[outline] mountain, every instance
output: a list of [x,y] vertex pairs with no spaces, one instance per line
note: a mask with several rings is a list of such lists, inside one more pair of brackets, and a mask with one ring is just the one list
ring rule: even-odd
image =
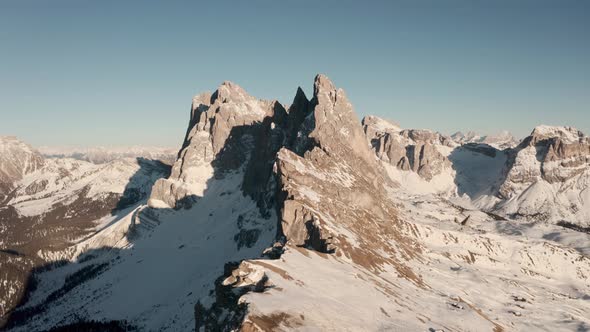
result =
[[457,132],[450,137],[459,144],[466,144],[471,143],[486,144],[501,150],[509,148],[513,148],[518,145],[520,141],[507,131],[503,131],[496,135],[481,136],[474,132],[472,130],[466,134],[461,132]]
[[539,220],[547,220],[573,223],[583,227],[590,227],[590,138],[574,128],[568,127],[537,126],[533,131],[519,146],[510,151],[504,172],[505,176],[498,190],[501,201],[494,207],[504,214],[511,215],[518,218],[524,216],[534,217]]
[[[534,219],[538,221],[569,224],[584,228],[590,226],[589,186],[590,156],[588,149],[588,137],[574,128],[564,127],[539,126],[517,146],[510,148],[498,148],[486,143],[457,142],[457,136],[450,138],[428,130],[388,129],[379,129],[373,124],[381,120],[373,116],[363,119],[364,130],[378,158],[394,167],[388,169],[389,175],[409,191],[416,192],[426,192],[442,194],[452,199],[459,199],[478,209],[513,219]],[[474,134],[468,134],[472,141],[483,142],[479,139],[473,139]]]
[[5,200],[10,191],[14,188],[14,183],[27,174],[36,170],[43,165],[43,157],[35,150],[31,146],[19,141],[16,137],[8,136],[0,136],[0,202]]
[[[512,219],[534,220],[540,222],[571,224],[584,228],[590,226],[590,204],[589,187],[590,161],[589,138],[574,128],[564,127],[538,126],[518,146],[500,151],[486,146],[469,144],[456,151],[451,159],[457,174],[454,178],[457,185],[457,192],[461,195],[466,195],[475,207]],[[477,159],[459,155],[460,151],[467,149],[479,154],[483,162],[471,165]],[[484,158],[481,154],[489,156]]]
[[177,149],[164,147],[142,146],[124,146],[102,147],[66,147],[42,146],[37,149],[46,158],[68,158],[86,161],[97,164],[106,163],[120,159],[127,158],[140,158],[156,160],[171,164],[174,162],[177,156]]
[[382,160],[391,164],[402,170],[415,172],[427,180],[431,180],[436,175],[440,174],[444,168],[448,168],[451,164],[446,157],[452,148],[458,145],[450,138],[429,130],[421,130],[417,129],[403,130],[398,127],[383,126],[383,120],[373,116],[368,116],[363,119],[362,123],[365,133],[378,157]]
[[[272,331],[495,330],[584,330],[589,327],[590,247],[584,224],[564,228],[554,219],[502,210],[503,205],[542,181],[558,186],[569,197],[585,191],[582,177],[588,171],[587,138],[573,129],[540,127],[517,147],[503,150],[481,143],[459,144],[449,137],[427,130],[403,129],[377,117],[358,118],[346,93],[323,75],[315,77],[312,97],[298,89],[290,106],[255,98],[234,83],[224,82],[213,92],[194,97],[189,122],[182,147],[169,175],[153,174],[151,192],[125,209],[119,209],[89,235],[69,242],[59,252],[60,264],[44,265],[28,277],[31,283],[21,304],[9,314],[7,328],[13,331],[42,331],[58,327],[68,330],[223,331]],[[581,187],[572,187],[568,181],[574,181]],[[587,204],[578,209],[588,212]]]
[[9,175],[11,182],[5,200],[0,203],[0,264],[2,268],[0,272],[0,315],[3,316],[23,298],[26,287],[31,287],[34,283],[29,277],[31,271],[62,264],[74,255],[72,245],[89,236],[117,219],[119,215],[148,197],[155,179],[167,175],[170,167],[158,161],[143,159],[121,159],[99,165],[83,161],[65,158],[44,159],[36,150],[14,138],[3,139],[0,143],[2,154],[2,175]]

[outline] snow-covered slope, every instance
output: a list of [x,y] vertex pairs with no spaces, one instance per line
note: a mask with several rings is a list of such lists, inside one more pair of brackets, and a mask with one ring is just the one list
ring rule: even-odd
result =
[[71,246],[92,234],[105,225],[116,221],[127,207],[146,201],[155,180],[168,174],[169,167],[160,162],[143,159],[123,159],[100,165],[73,159],[46,159],[40,167],[26,174],[14,184],[8,200],[0,205],[0,264],[2,268],[0,272],[0,312],[2,316],[16,304],[23,295],[26,287],[31,287],[29,276],[31,270],[47,264],[70,259],[76,250]]
[[67,205],[83,191],[84,197],[94,200],[106,201],[113,197],[117,200],[126,192],[145,197],[151,192],[151,184],[157,179],[163,176],[165,167],[158,162],[145,159],[120,159],[104,164],[98,165],[88,162],[72,159],[47,159],[44,166],[37,171],[27,175],[16,184],[17,188],[14,193],[14,197],[7,203],[15,208],[21,216],[33,216],[43,214],[55,209],[57,205]]
[[[41,291],[34,294],[30,302],[17,313],[14,321],[28,321],[25,326],[14,331],[39,331],[51,326],[72,324],[80,320],[128,321],[143,331],[190,331],[195,327],[194,312],[195,305],[199,299],[206,305],[210,305],[206,300],[215,288],[215,281],[224,271],[224,263],[236,261],[250,257],[258,257],[264,248],[275,236],[276,224],[261,216],[254,201],[242,195],[239,189],[242,174],[233,174],[222,179],[209,182],[207,191],[190,210],[157,210],[138,208],[85,241],[76,246],[77,252],[82,254],[77,261],[42,275],[39,284]],[[92,271],[91,276],[70,290],[64,282],[69,276],[82,275],[82,271]]]

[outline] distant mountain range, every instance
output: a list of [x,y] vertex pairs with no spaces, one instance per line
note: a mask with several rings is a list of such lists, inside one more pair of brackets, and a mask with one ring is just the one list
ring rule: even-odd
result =
[[481,136],[474,132],[471,131],[464,135],[462,132],[457,132],[450,137],[459,144],[474,143],[487,144],[496,148],[501,149],[513,148],[521,141],[517,139],[511,134],[507,131],[503,131],[496,135]]
[[42,146],[37,149],[45,158],[70,158],[87,161],[98,164],[105,163],[124,158],[133,158],[140,157],[150,159],[155,159],[172,164],[175,160],[178,152],[178,148],[141,146],[123,146],[101,147],[66,147]]
[[194,97],[187,131],[180,150],[153,148],[71,150],[44,148],[38,151],[14,138],[0,139],[0,265],[0,307],[6,329],[13,331],[43,331],[57,328],[76,331],[441,331],[584,330],[590,328],[590,207],[590,138],[572,127],[537,126],[526,139],[518,140],[508,133],[482,137],[472,133],[448,136],[425,129],[408,129],[371,115],[359,120],[344,90],[336,87],[325,75],[317,75],[310,98],[299,88],[291,105],[257,99],[232,82],[224,82],[212,93],[206,92]]

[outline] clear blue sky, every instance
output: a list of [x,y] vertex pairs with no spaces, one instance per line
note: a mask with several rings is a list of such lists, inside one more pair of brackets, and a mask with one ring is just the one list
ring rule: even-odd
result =
[[398,121],[405,128],[430,128],[446,133],[468,129],[488,134],[505,128],[520,136],[527,135],[536,124],[574,125],[590,135],[590,1],[393,1],[178,1],[0,0],[0,134],[14,134],[35,145],[180,145],[188,120],[191,97],[198,92],[215,89],[224,79],[238,83],[254,96],[290,103],[299,85],[309,94],[315,73],[325,73],[339,86],[346,90],[360,116],[374,114]]

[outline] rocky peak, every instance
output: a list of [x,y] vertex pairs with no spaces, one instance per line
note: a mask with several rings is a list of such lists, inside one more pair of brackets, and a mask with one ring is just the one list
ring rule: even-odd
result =
[[314,95],[311,101],[313,112],[313,129],[309,134],[309,138],[313,139],[316,145],[320,147],[328,153],[341,155],[350,153],[362,159],[369,164],[373,164],[375,160],[374,156],[371,152],[365,138],[360,122],[355,113],[352,105],[349,101],[343,89],[337,89],[331,81],[324,75],[316,75],[314,83]]
[[[309,114],[310,102],[305,93],[300,87],[298,87],[294,98],[292,103],[289,107],[288,112],[291,118],[296,119],[303,119]],[[298,121],[299,125],[303,121]]]
[[[223,170],[228,169],[243,172],[242,192],[254,199],[265,216],[271,216],[267,212],[273,209],[279,214],[280,232],[286,241],[295,245],[304,245],[321,252],[331,252],[337,245],[347,246],[356,239],[331,240],[327,226],[335,221],[352,226],[360,221],[352,217],[360,210],[373,220],[394,218],[395,211],[374,203],[384,200],[387,194],[383,186],[388,182],[364,136],[362,127],[344,91],[337,88],[325,75],[318,75],[314,81],[314,94],[310,101],[299,88],[291,106],[286,111],[279,102],[267,102],[250,98],[241,88],[226,82],[209,99],[206,94],[195,98],[197,105],[188,133],[186,141],[169,179],[160,180],[155,184],[150,201],[151,206],[185,207],[186,200],[199,199],[211,178],[223,177]],[[323,200],[328,203],[331,197],[338,197],[342,205],[326,214],[317,214],[317,204]]]
[[499,189],[500,197],[509,198],[516,194],[524,187],[529,186],[540,181],[551,184],[563,183],[582,174],[587,173],[590,168],[590,140],[580,131],[571,127],[565,127],[540,125],[536,127],[529,136],[524,139],[516,148],[510,150],[509,157],[505,169],[506,178]]
[[558,139],[567,144],[576,143],[582,143],[587,140],[585,140],[585,135],[580,131],[575,128],[571,127],[563,126],[553,126],[542,125],[535,127],[530,136],[531,140],[530,139],[531,144],[536,144],[537,142],[549,139]]
[[224,81],[218,88],[216,92],[212,97],[212,103],[218,100],[222,103],[230,102],[241,103],[255,99],[255,98],[249,95],[243,88],[236,84],[232,82],[228,81]]
[[226,81],[220,85],[213,95],[207,92],[194,96],[191,108],[191,117],[183,145],[175,162],[169,179],[162,179],[155,183],[150,201],[151,206],[166,206],[173,207],[188,206],[203,193],[206,188],[208,179],[212,176],[221,176],[225,172],[240,169],[250,157],[257,136],[265,117],[271,117],[279,110],[286,112],[280,103],[272,101],[259,100],[251,96],[237,84]]
[[303,102],[308,103],[309,101],[305,93],[301,87],[298,87],[294,99],[293,104],[298,104]]
[[[289,115],[293,118],[302,119],[309,115],[310,111],[310,101],[307,97],[304,91],[299,87],[298,87],[294,98],[292,103],[289,107],[288,111]],[[302,121],[299,121],[300,125]]]
[[590,139],[580,131],[572,127],[565,127],[540,125],[536,127],[528,137],[524,139],[516,150],[517,153],[530,147],[534,147],[536,152],[536,156],[539,161],[545,162],[560,161],[565,162],[569,165],[585,163],[590,155]]
[[[299,130],[293,149],[286,146],[279,150],[275,166],[277,185],[281,190],[278,203],[281,232],[289,246],[304,247],[325,253],[332,253],[374,267],[384,262],[378,251],[386,252],[392,249],[373,235],[386,233],[392,238],[399,236],[393,228],[385,227],[385,220],[389,223],[396,218],[396,210],[380,203],[388,199],[386,187],[394,185],[385,176],[363,133],[363,128],[343,90],[337,88],[325,75],[318,75],[314,82],[314,95],[307,108],[303,105],[290,109],[290,113],[307,109],[308,113]],[[346,229],[349,235],[334,233],[334,229]],[[314,144],[300,144],[308,139]],[[308,148],[302,151],[295,148],[303,146]]]
[[[318,74],[315,78],[314,83],[314,97],[319,98],[328,97],[332,103],[335,102],[335,93],[336,89],[334,85],[328,77],[322,74]],[[322,101],[317,102],[322,104]]]
[[361,122],[364,130],[367,137],[374,137],[380,134],[389,133],[393,133],[398,132],[402,130],[398,125],[384,119],[380,118],[376,116],[369,115],[364,117]]
[[29,145],[21,141],[14,136],[0,136],[0,203],[4,200],[9,191],[12,189],[15,182],[21,179],[27,174],[31,173],[42,167],[44,163],[44,159],[40,153]]
[[426,180],[430,180],[436,175],[440,174],[445,167],[450,167],[450,160],[439,151],[455,146],[453,142],[450,138],[429,130],[410,129],[403,130],[396,126],[390,124],[386,121],[374,116],[363,118],[363,125],[366,138],[370,143],[374,151],[378,158],[402,170],[415,172]]

